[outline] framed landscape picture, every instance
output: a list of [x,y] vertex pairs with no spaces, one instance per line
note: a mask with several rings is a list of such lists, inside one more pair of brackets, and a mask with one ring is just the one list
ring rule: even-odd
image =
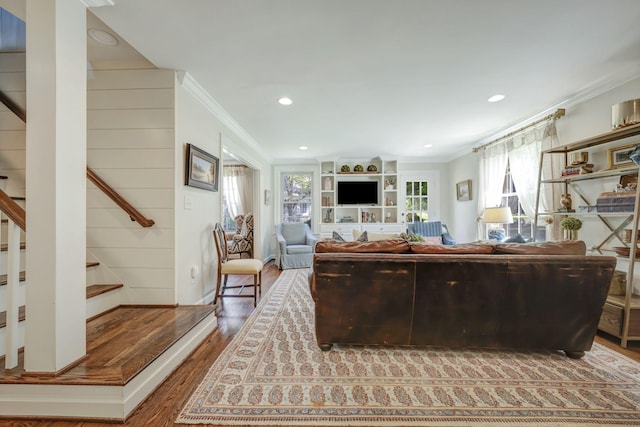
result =
[[218,191],[219,167],[219,159],[216,157],[191,144],[186,144],[185,186],[186,185],[212,191]]
[[464,180],[456,184],[456,195],[458,201],[468,201],[472,199],[471,190],[472,192],[471,184],[471,180]]
[[608,165],[610,169],[622,168],[635,165],[629,157],[636,147],[637,143],[633,144],[625,145],[624,146],[612,148],[608,150]]

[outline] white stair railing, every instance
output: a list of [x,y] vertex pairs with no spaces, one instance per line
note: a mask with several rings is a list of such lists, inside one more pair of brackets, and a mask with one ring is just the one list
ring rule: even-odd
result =
[[7,285],[6,294],[7,302],[6,307],[5,352],[5,368],[10,369],[18,366],[19,332],[19,279],[20,257],[20,228],[10,218],[8,221],[7,246]]

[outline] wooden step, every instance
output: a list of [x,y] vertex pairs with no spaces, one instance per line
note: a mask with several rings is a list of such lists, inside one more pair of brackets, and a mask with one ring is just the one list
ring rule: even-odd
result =
[[18,201],[25,201],[26,199],[26,197],[22,196],[11,196],[11,199]]
[[[7,276],[6,274],[2,274],[1,276],[0,274],[0,286],[3,286],[7,284]],[[19,273],[19,281],[25,281],[25,272],[23,271]]]
[[[18,352],[18,368],[4,369],[4,357],[0,357],[0,384],[10,391],[18,385],[19,394],[9,392],[4,394],[0,411],[2,418],[16,414],[12,408],[26,408],[21,414],[21,418],[39,420],[43,418],[72,419],[69,423],[75,425],[86,424],[87,419],[105,421],[88,424],[105,425],[123,424],[128,416],[182,364],[215,329],[217,324],[214,307],[210,305],[201,306],[121,307],[86,322],[86,356],[59,374],[51,375],[31,374],[24,371],[24,350]],[[159,424],[152,420],[146,424]]]
[[101,264],[98,262],[92,261],[94,262],[86,262],[86,268],[88,268],[98,266]]
[[[0,251],[7,251],[8,247],[9,246],[5,243],[0,245]],[[25,242],[21,242],[20,245],[20,249],[24,249],[26,248],[26,244]]]
[[123,288],[123,284],[98,284],[94,285],[86,287],[86,298],[88,299],[104,293],[109,292],[116,289]]
[[0,175],[0,180],[4,180],[8,179],[8,177],[3,175]]

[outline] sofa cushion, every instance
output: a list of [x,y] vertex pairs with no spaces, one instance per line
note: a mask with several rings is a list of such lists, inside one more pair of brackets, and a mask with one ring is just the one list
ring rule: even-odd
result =
[[418,254],[492,254],[494,246],[490,244],[478,243],[472,243],[453,245],[432,245],[420,243],[411,243],[411,252]]
[[563,240],[565,241],[558,241],[536,242],[519,244],[521,243],[499,243],[494,246],[494,252],[497,254],[516,254],[539,255],[586,255],[586,245],[584,241]]
[[410,248],[409,243],[401,239],[394,239],[392,240],[384,240],[368,242],[357,242],[359,241],[347,242],[322,241],[317,244],[315,249],[316,253],[396,253],[410,253]]

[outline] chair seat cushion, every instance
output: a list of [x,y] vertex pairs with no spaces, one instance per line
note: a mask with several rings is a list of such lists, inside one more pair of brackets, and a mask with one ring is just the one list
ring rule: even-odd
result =
[[314,251],[313,250],[312,246],[306,245],[288,245],[287,248],[287,254],[300,254],[311,253]]
[[262,270],[263,266],[262,261],[255,259],[233,259],[222,264],[221,269],[221,274],[258,274]]

